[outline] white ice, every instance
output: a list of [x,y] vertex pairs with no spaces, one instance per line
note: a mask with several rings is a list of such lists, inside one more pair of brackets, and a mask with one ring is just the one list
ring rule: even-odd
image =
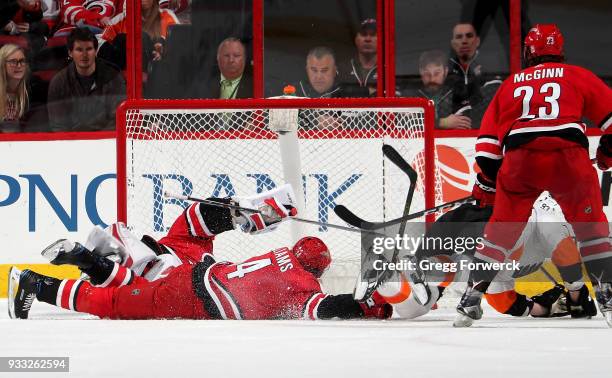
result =
[[[607,377],[610,354],[609,332],[601,316],[588,320],[513,318],[496,314],[491,308],[485,308],[485,317],[469,329],[452,329],[453,309],[449,307],[434,311],[418,320],[360,321],[215,321],[205,320],[111,321],[66,311],[35,301],[29,320],[10,320],[7,315],[6,299],[1,299],[0,334],[3,340],[0,349],[0,356],[70,356],[70,373],[47,373],[34,375],[44,377],[221,377],[262,378],[285,377],[369,377],[490,377],[494,378],[541,377]],[[18,373],[16,377],[29,377],[33,373]]]

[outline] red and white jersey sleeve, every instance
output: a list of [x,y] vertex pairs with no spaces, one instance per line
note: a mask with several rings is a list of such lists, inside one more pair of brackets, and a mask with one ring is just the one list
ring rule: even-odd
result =
[[287,248],[281,248],[265,254],[251,258],[239,264],[225,262],[213,264],[208,270],[205,280],[206,289],[220,313],[222,319],[293,319],[300,318],[317,319],[317,307],[327,295],[323,294],[318,280],[310,273],[303,269],[292,252]]
[[497,131],[497,126],[499,123],[498,117],[499,113],[499,96],[500,92],[499,90],[489,105],[483,117],[475,148],[476,153],[475,157],[476,161],[484,175],[490,180],[494,181],[498,170],[501,164],[503,157],[502,143]]
[[84,24],[95,26],[101,26],[99,20],[104,17],[113,17],[116,11],[115,0],[59,0],[60,14],[59,12],[60,22],[64,24],[77,26]]
[[584,94],[583,109],[584,116],[590,120],[602,130],[606,134],[612,134],[612,109],[612,89],[607,85],[598,77],[590,71],[576,66],[577,75],[579,75],[583,78],[576,83],[580,87],[580,91]]
[[184,263],[194,264],[201,261],[204,253],[212,253],[214,235],[205,222],[204,207],[199,203],[194,203],[185,209],[181,215],[174,222],[166,236],[159,240],[159,243],[171,248],[177,257]]

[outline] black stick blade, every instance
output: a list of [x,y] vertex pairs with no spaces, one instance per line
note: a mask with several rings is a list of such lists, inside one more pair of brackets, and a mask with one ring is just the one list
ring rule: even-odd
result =
[[403,158],[395,148],[390,145],[386,144],[382,148],[383,154],[393,163],[401,170],[407,174],[411,181],[411,184],[416,184],[418,176],[417,172],[413,169],[411,165]]
[[374,229],[378,226],[374,223],[366,221],[355,214],[343,205],[338,205],[333,208],[336,215],[345,222],[354,227],[365,229]]

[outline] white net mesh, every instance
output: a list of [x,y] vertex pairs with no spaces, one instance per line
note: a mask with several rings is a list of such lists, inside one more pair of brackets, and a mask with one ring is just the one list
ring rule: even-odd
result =
[[[283,166],[277,134],[269,130],[270,109],[245,110],[235,109],[209,110],[149,109],[141,108],[127,110],[126,129],[127,221],[137,231],[160,238],[188,203],[180,200],[163,198],[164,190],[202,198],[251,195],[284,183]],[[297,119],[299,153],[301,160],[301,175],[305,206],[298,216],[324,223],[345,224],[332,212],[335,204],[343,204],[365,219],[376,221],[394,218],[402,215],[409,183],[408,177],[382,156],[382,143],[392,144],[408,162],[415,166],[424,167],[424,110],[420,108],[391,108],[319,109],[299,109]],[[312,225],[302,225],[301,234],[321,237],[329,245],[333,262],[322,283],[329,292],[349,292],[359,271],[360,255],[360,234]],[[255,236],[235,231],[219,235],[215,241],[215,255],[223,259],[239,261],[274,248],[291,244],[291,222],[284,222],[277,231]],[[419,183],[412,205],[412,212],[425,207],[423,177],[419,177]]]

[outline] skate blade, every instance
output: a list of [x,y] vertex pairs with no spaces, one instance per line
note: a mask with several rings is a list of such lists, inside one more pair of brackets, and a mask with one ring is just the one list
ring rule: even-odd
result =
[[357,280],[353,293],[353,298],[357,301],[362,301],[366,299],[365,297],[368,291],[368,287],[367,282],[362,282],[360,277],[358,277]]
[[10,319],[16,319],[15,308],[15,299],[18,288],[19,282],[19,278],[21,274],[21,270],[20,270],[14,266],[10,268],[8,275],[8,293],[7,297],[8,305],[8,314]]
[[74,248],[74,244],[66,239],[59,239],[44,249],[41,253],[41,255],[52,263],[56,259],[60,252],[65,251],[70,251]]
[[474,322],[474,319],[462,314],[457,314],[457,315],[453,323],[453,327],[460,328],[470,327]]
[[417,302],[419,305],[423,306],[427,304],[430,300],[431,298],[431,292],[428,287],[427,285],[420,283],[413,283],[411,288],[413,293],[414,293],[414,298]]

